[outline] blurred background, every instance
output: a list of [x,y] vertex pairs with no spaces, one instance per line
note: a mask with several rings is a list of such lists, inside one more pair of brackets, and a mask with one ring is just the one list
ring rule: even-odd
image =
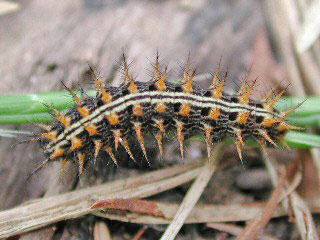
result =
[[[27,0],[25,1],[0,1],[0,95],[12,95],[59,90],[63,89],[61,80],[68,86],[90,88],[88,64],[98,71],[101,78],[118,85],[122,77],[119,68],[123,52],[127,55],[133,74],[140,81],[149,80],[156,52],[159,51],[162,66],[168,65],[170,78],[176,79],[181,76],[183,66],[190,52],[192,64],[199,74],[205,74],[200,83],[207,87],[211,79],[207,73],[213,73],[221,59],[222,72],[228,69],[229,75],[225,90],[235,92],[249,70],[251,79],[258,77],[258,84],[252,98],[261,99],[273,87],[279,84],[284,88],[289,85],[286,94],[294,96],[320,95],[320,1],[298,0],[272,0],[266,1],[244,0],[160,0],[108,0],[56,1]],[[30,199],[65,191],[78,187],[69,183],[59,184],[59,166],[45,168],[29,182],[25,181],[26,177],[43,159],[42,153],[36,145],[12,146],[16,140],[0,139],[0,209],[7,209]],[[249,149],[245,155],[245,166],[241,165],[233,148],[225,153],[231,160],[222,165],[223,171],[216,176],[203,197],[203,201],[211,203],[226,203],[236,201],[255,201],[268,199],[272,186],[259,152],[255,149]],[[300,193],[304,199],[315,199],[319,197],[318,183],[320,170],[320,155],[318,150],[299,152],[294,150],[290,151],[275,150],[271,154],[284,162],[289,162],[295,159],[303,159],[303,169],[307,169],[309,178],[300,186]],[[83,239],[92,238],[90,230],[96,220],[93,216],[67,223],[67,228],[59,227],[61,233],[57,239],[68,239],[75,236]],[[299,231],[285,218],[280,218],[269,223],[267,231],[271,239],[300,239]],[[205,226],[196,224],[182,232],[181,239],[212,239],[213,236],[225,239],[222,232]],[[109,220],[114,239],[132,239],[133,234],[141,226]],[[204,157],[205,145],[198,142],[190,142],[186,161],[191,161],[196,157]],[[178,153],[173,150],[178,145],[168,143],[163,165],[180,162]],[[34,239],[38,236],[44,236],[49,239],[57,234],[51,228],[22,236],[22,239]],[[158,238],[163,230],[155,227],[147,230],[145,239]],[[172,190],[170,200],[180,201],[186,189],[182,187],[176,191]],[[127,176],[146,169],[141,167],[130,174],[126,169],[118,169],[113,175]],[[32,129],[32,126],[8,126],[13,129]],[[69,178],[74,178],[70,170]]]

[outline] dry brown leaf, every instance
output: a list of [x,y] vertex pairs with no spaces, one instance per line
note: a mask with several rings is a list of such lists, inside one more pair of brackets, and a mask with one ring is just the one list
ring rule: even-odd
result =
[[115,209],[129,211],[134,212],[140,214],[147,214],[159,217],[164,217],[164,215],[159,209],[156,202],[155,201],[136,199],[112,199],[110,200],[100,200],[94,203],[91,207],[93,209],[101,208],[106,209]]

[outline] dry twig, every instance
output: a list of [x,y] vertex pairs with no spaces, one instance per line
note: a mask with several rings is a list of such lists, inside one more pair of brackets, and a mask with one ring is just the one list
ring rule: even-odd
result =
[[201,195],[218,166],[218,163],[221,157],[222,151],[223,143],[220,143],[214,148],[212,157],[205,165],[195,181],[189,190],[179,208],[172,222],[168,227],[163,235],[162,234],[161,240],[170,240],[174,239],[185,222],[188,216],[194,207]]
[[270,220],[279,203],[281,199],[281,193],[283,188],[285,184],[286,173],[284,168],[282,168],[281,171],[280,176],[280,180],[278,185],[275,189],[271,197],[267,203],[261,216],[253,221],[248,225],[246,227],[244,230],[237,239],[240,240],[252,240],[256,239],[261,231],[267,224]]
[[92,204],[100,199],[133,198],[141,198],[150,196],[162,192],[180,185],[189,181],[199,175],[203,168],[199,164],[191,163],[148,173],[140,176],[123,179],[100,185],[55,196],[34,200],[12,209],[0,212],[0,237],[8,237],[32,230],[63,220],[80,217],[87,214],[96,212],[97,210],[91,208]]
[[[223,231],[236,236],[240,235],[243,231],[244,230],[243,228],[232,224],[218,223],[210,223],[206,225],[208,227],[222,231]],[[276,240],[277,238],[268,235],[264,235],[259,237],[260,240]]]
[[[315,224],[312,218],[311,212],[307,205],[304,201],[296,192],[291,190],[293,185],[297,186],[297,182],[296,178],[299,178],[299,175],[294,178],[294,180],[290,187],[287,186],[287,193],[291,193],[289,195],[290,206],[292,207],[293,211],[300,234],[301,238],[304,240],[311,239],[315,239],[315,240],[319,239],[316,230]],[[276,173],[275,175],[276,170],[274,166],[267,155],[264,151],[264,157],[267,169],[271,178],[273,185],[278,185],[278,180]],[[288,206],[287,202],[283,202],[284,207],[288,212]]]
[[108,226],[103,222],[96,222],[94,226],[93,234],[94,240],[112,240],[112,239]]

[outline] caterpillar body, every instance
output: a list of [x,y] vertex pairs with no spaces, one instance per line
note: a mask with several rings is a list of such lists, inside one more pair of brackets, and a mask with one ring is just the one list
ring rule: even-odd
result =
[[70,160],[77,158],[79,163],[79,173],[83,174],[85,164],[89,156],[95,159],[103,152],[107,153],[115,164],[117,164],[115,153],[121,144],[134,161],[134,155],[131,150],[127,138],[131,135],[135,135],[140,145],[145,158],[148,159],[144,139],[144,134],[149,131],[154,135],[158,144],[160,155],[163,153],[163,139],[166,132],[172,130],[176,132],[182,159],[184,155],[184,144],[186,139],[195,134],[204,134],[208,155],[210,157],[212,145],[230,136],[233,138],[240,158],[242,160],[241,151],[245,140],[252,136],[263,148],[267,144],[276,145],[278,141],[285,145],[284,134],[289,130],[301,130],[301,128],[287,124],[286,118],[295,108],[289,110],[285,112],[280,112],[274,109],[274,105],[284,91],[272,99],[272,90],[266,97],[264,101],[258,101],[250,99],[256,80],[250,86],[246,79],[237,94],[231,95],[223,91],[226,74],[223,79],[219,77],[219,68],[214,74],[212,83],[209,89],[202,89],[194,85],[195,70],[192,71],[188,60],[184,69],[182,84],[175,84],[167,81],[167,69],[161,70],[157,54],[152,77],[148,82],[141,82],[134,80],[130,72],[125,56],[123,58],[124,83],[118,87],[106,87],[96,76],[91,68],[97,89],[96,97],[87,97],[80,99],[76,94],[66,87],[72,96],[77,105],[64,113],[52,108],[56,121],[49,125],[38,125],[44,130],[39,134],[35,134],[35,139],[40,139],[47,159],[33,172],[37,171],[50,161],[62,161],[63,166]]

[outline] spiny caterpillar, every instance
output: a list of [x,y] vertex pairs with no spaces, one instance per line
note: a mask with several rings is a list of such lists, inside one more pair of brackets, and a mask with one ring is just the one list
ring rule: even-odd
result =
[[106,152],[116,165],[117,161],[115,154],[121,144],[134,161],[134,155],[131,150],[128,141],[128,136],[135,135],[147,160],[144,135],[147,131],[153,134],[158,144],[160,155],[163,155],[163,142],[164,134],[170,130],[175,130],[180,149],[181,157],[184,158],[184,143],[187,138],[196,134],[203,134],[205,138],[208,156],[210,159],[211,149],[213,144],[223,140],[228,136],[233,137],[241,162],[242,158],[241,152],[245,140],[253,136],[263,149],[267,143],[276,146],[277,140],[285,146],[284,135],[288,130],[301,130],[301,128],[290,125],[286,122],[286,118],[296,107],[285,112],[278,112],[273,106],[285,91],[272,98],[273,91],[269,92],[263,102],[250,99],[256,80],[250,85],[244,80],[238,93],[233,95],[228,94],[222,91],[228,74],[219,79],[219,67],[213,76],[213,81],[209,89],[201,89],[194,85],[195,71],[190,69],[189,58],[184,69],[182,84],[175,84],[167,81],[167,68],[160,70],[158,54],[154,63],[153,75],[149,81],[141,82],[134,80],[130,71],[125,57],[123,54],[123,67],[125,82],[118,87],[106,87],[97,77],[93,70],[91,69],[97,90],[96,97],[87,97],[80,99],[73,91],[66,87],[72,96],[77,105],[69,110],[64,114],[55,109],[51,110],[56,119],[51,125],[38,125],[43,129],[42,133],[35,135],[33,140],[40,140],[44,148],[44,152],[47,158],[34,172],[40,169],[50,161],[62,161],[62,172],[67,161],[77,158],[79,163],[79,173],[83,174],[86,161],[92,157],[96,160],[102,152]]

